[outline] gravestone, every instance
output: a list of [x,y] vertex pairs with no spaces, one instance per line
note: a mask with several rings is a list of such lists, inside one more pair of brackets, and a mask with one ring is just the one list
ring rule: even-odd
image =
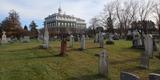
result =
[[104,38],[102,32],[99,32],[99,42],[100,48],[104,48]]
[[61,43],[60,56],[62,56],[66,55],[67,44],[67,40],[64,36],[61,42]]
[[4,33],[2,35],[1,44],[3,44],[8,43],[6,35],[6,32],[5,31],[1,32]]
[[139,80],[141,79],[137,76],[131,73],[125,72],[121,72],[120,75],[120,80]]
[[82,35],[80,38],[80,50],[86,49],[85,48],[85,35]]
[[149,38],[151,37],[148,35],[143,36],[145,37],[144,41],[144,45],[145,49],[144,53],[141,53],[140,60],[140,67],[147,69],[149,68],[149,64],[150,52],[150,48],[149,50],[150,46],[149,44],[150,42],[149,43],[150,39]]
[[132,34],[133,37],[132,42],[132,47],[138,48],[142,46],[142,43],[141,36],[137,30],[134,30]]
[[22,42],[26,43],[30,42],[30,37],[29,36],[25,36],[22,38]]
[[149,76],[149,80],[160,80],[160,74],[152,73],[150,73]]
[[47,48],[49,47],[49,34],[47,24],[44,28],[44,34],[42,47],[46,49]]
[[38,32],[38,41],[41,41],[41,34],[39,29]]
[[113,42],[113,36],[115,36],[111,33],[109,33],[109,40],[107,41],[112,42]]
[[99,41],[99,35],[97,34],[96,33],[94,43],[98,43]]
[[11,38],[7,38],[8,43],[9,42],[12,42]]
[[[108,76],[108,67],[109,69],[108,64],[108,56],[105,50],[103,50],[103,51],[99,53],[99,74],[103,76]],[[106,55],[107,55],[107,56],[106,57]]]
[[72,35],[70,35],[70,47],[73,47],[74,40],[74,36]]
[[106,44],[114,44],[113,39],[114,35],[111,33],[109,33],[108,40],[107,39]]
[[145,35],[144,46],[145,44],[145,53],[149,55],[151,57],[153,57],[153,40],[152,35]]

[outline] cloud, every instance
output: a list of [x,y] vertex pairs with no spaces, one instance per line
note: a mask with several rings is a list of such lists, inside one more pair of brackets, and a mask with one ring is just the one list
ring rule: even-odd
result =
[[[50,14],[57,12],[57,9],[59,6],[60,1],[56,0],[0,0],[0,17],[4,18],[4,16],[8,16],[8,14],[9,10],[13,9],[17,11],[19,13],[20,17],[23,22],[22,23],[30,22],[32,20],[37,20],[39,22],[43,22],[45,17],[46,17]],[[86,20],[87,23],[89,21],[91,17],[95,16],[101,12],[105,3],[106,3],[106,0],[61,0],[61,6],[63,11],[67,14],[74,15],[74,16],[82,18]],[[37,23],[41,26],[42,26],[43,23]],[[2,20],[1,18],[0,20]]]

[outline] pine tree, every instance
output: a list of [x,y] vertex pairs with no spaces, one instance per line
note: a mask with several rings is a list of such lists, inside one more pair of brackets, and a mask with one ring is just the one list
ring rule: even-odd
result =
[[21,26],[21,24],[19,20],[19,16],[17,12],[13,10],[12,9],[9,13],[9,16],[5,18],[2,22],[1,27],[2,25],[2,30],[5,31],[8,37],[15,37],[20,38],[22,36],[23,30]]
[[37,27],[38,27],[34,21],[32,21],[29,26],[30,27],[31,37],[32,38],[37,38],[38,36],[38,32]]
[[24,36],[29,36],[30,32],[29,34],[28,28],[25,24],[24,29]]

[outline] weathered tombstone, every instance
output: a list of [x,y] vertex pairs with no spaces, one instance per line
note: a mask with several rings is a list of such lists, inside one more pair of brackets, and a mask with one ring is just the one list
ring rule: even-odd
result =
[[140,67],[147,69],[149,68],[149,62],[150,54],[149,51],[150,53],[149,48],[150,48],[149,45],[150,41],[149,43],[150,39],[149,41],[150,36],[149,35],[145,35],[144,43],[145,49],[144,53],[141,53],[140,60]]
[[151,57],[153,57],[153,40],[151,35],[146,35],[145,38],[144,42],[145,44],[144,43],[145,47],[145,53],[149,55]]
[[6,32],[5,31],[1,32],[3,33],[1,41],[1,45],[2,44],[8,43],[6,35]]
[[49,47],[49,34],[47,24],[44,28],[44,34],[42,47],[46,49],[47,48]]
[[[109,69],[108,64],[108,56],[105,50],[103,50],[103,51],[99,53],[99,74],[103,76],[108,76],[108,67]],[[107,56],[106,57],[106,55],[107,55]]]
[[60,56],[62,56],[66,55],[67,43],[67,41],[65,37],[64,37],[61,42],[61,43]]
[[38,30],[38,41],[41,41],[41,37],[40,30]]
[[70,35],[70,47],[73,47],[74,39],[73,35]]
[[108,40],[107,42],[106,40],[106,44],[114,44],[113,39],[114,35],[111,33],[109,33]]
[[160,80],[160,74],[152,73],[150,73],[149,76],[149,80]]
[[109,40],[107,41],[112,42],[113,42],[113,34],[111,33],[109,33]]
[[157,51],[159,59],[160,57],[160,43],[156,43]]
[[138,47],[142,46],[142,42],[140,33],[138,33],[137,36],[137,47]]
[[85,48],[85,35],[82,35],[80,39],[80,50],[86,49]]
[[7,41],[10,42],[11,42],[11,38],[7,38]]
[[132,47],[138,48],[143,45],[142,44],[141,36],[137,30],[134,30],[132,34],[133,37],[132,42]]
[[30,37],[29,36],[25,36],[22,38],[22,42],[26,43],[30,42]]
[[125,72],[121,72],[120,75],[120,80],[139,80],[141,79],[137,76],[131,73]]
[[99,41],[99,37],[97,33],[95,36],[95,38],[94,43],[98,43]]
[[99,32],[99,42],[100,48],[104,48],[104,38],[102,32]]

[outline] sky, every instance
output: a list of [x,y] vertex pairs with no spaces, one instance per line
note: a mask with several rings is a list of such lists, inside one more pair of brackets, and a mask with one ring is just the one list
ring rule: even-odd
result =
[[86,20],[87,26],[91,18],[97,15],[101,12],[102,12],[103,8],[104,8],[104,4],[112,0],[0,0],[0,22],[6,17],[8,16],[8,12],[13,9],[20,15],[20,19],[22,26],[26,25],[28,26],[33,19],[37,24],[39,29],[43,27],[44,18],[51,14],[52,14],[58,11],[59,6],[61,6],[62,10],[65,14],[71,15],[75,15],[73,16],[78,17]]

